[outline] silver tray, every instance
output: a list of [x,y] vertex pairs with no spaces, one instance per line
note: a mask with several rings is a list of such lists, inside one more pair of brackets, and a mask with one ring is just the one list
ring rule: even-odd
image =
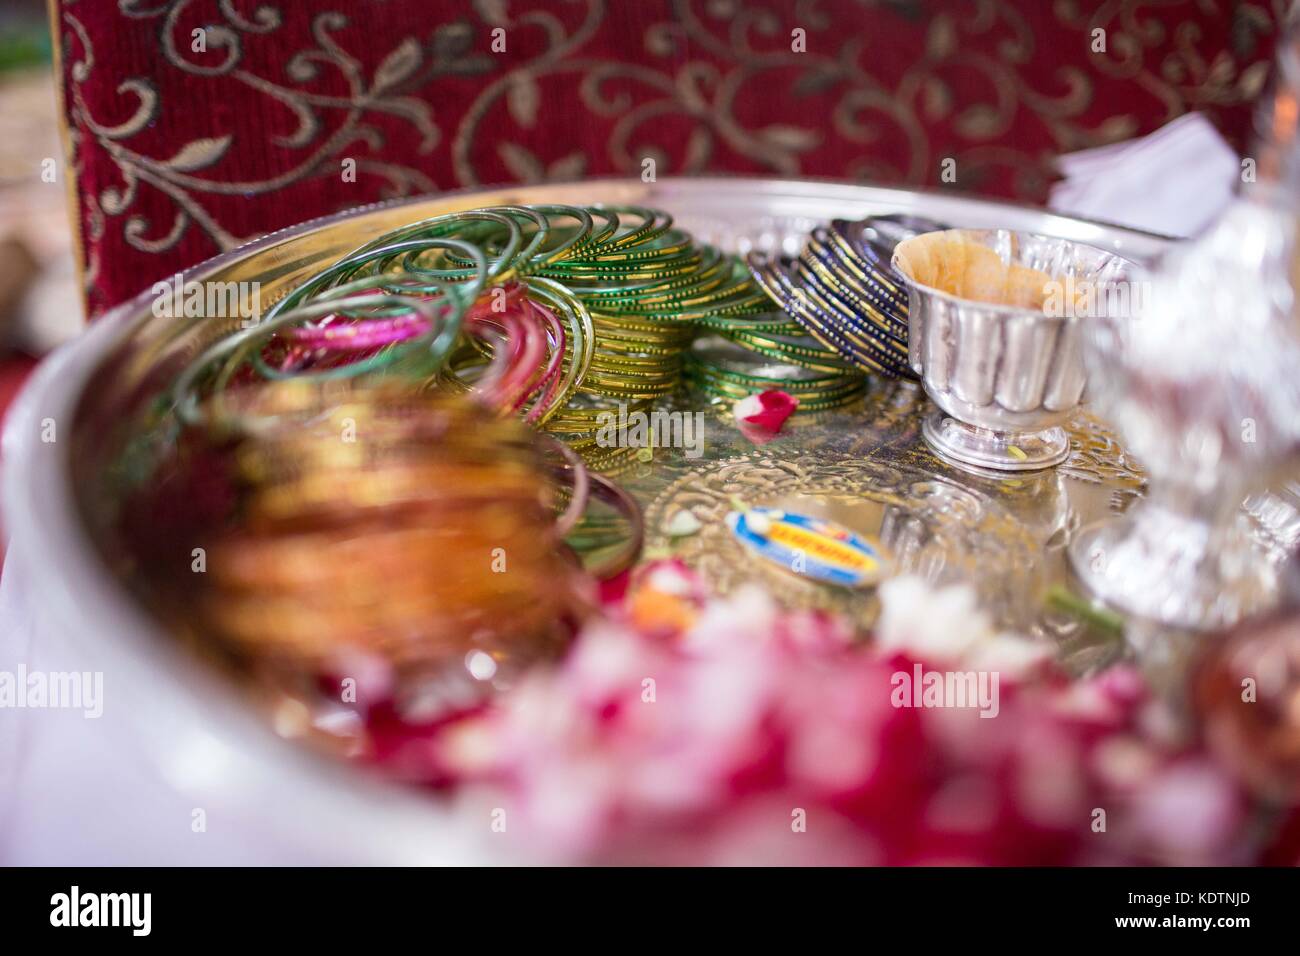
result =
[[[32,615],[30,640],[52,640],[82,669],[100,669],[129,726],[117,746],[144,756],[181,797],[232,812],[308,860],[323,839],[332,859],[398,862],[492,860],[494,851],[456,823],[453,811],[396,787],[382,785],[284,742],[247,708],[237,691],[175,645],[120,582],[129,569],[108,541],[118,493],[109,465],[132,440],[177,368],[214,329],[202,320],[155,318],[148,292],[123,305],[43,364],[14,410],[5,438],[4,521],[13,538],[7,574],[20,578]],[[926,398],[915,384],[875,382],[862,403],[840,412],[791,421],[778,441],[755,448],[715,408],[695,406],[706,415],[704,455],[693,460],[667,449],[620,479],[646,506],[651,551],[679,553],[723,591],[753,575],[720,523],[732,493],[759,503],[792,501],[883,537],[903,567],[941,582],[969,580],[1001,623],[1055,641],[1062,661],[1080,673],[1127,651],[1045,605],[1048,589],[1065,581],[1064,545],[1073,529],[1126,505],[1143,490],[1143,474],[1104,426],[1085,411],[1071,421],[1072,455],[1059,469],[1010,479],[980,478],[952,469],[931,455],[919,434]],[[966,227],[1001,227],[1047,233],[1112,249],[1148,261],[1168,246],[1162,237],[1023,207],[946,195],[808,181],[709,178],[643,182],[610,180],[462,192],[358,209],[284,230],[188,270],[183,280],[261,281],[264,308],[329,261],[399,224],[457,209],[508,203],[626,203],[663,207],[699,238],[736,252],[758,249],[797,253],[808,229],[831,218],[903,211]],[[844,604],[860,616],[873,613],[869,594],[833,598],[777,570],[767,584],[792,602]],[[670,542],[659,530],[685,500],[706,523],[692,538]],[[1271,526],[1287,533],[1296,515],[1270,500]],[[39,438],[46,420],[57,423],[56,443]]]

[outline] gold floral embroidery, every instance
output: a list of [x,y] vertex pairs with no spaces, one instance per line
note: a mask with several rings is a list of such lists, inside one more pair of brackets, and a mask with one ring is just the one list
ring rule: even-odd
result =
[[[309,214],[379,196],[399,196],[502,178],[529,181],[578,178],[596,169],[638,174],[654,158],[659,175],[748,167],[791,176],[815,173],[914,185],[937,185],[941,150],[957,161],[962,189],[978,189],[988,175],[1007,176],[1022,199],[1044,196],[1055,153],[1123,139],[1189,109],[1237,106],[1257,96],[1269,69],[1260,49],[1284,14],[1285,0],[1232,3],[1230,16],[1211,0],[1042,0],[1031,5],[1004,0],[682,0],[661,4],[573,0],[553,4],[476,0],[451,22],[433,22],[422,35],[365,37],[387,50],[371,71],[340,37],[359,15],[352,5],[326,0],[310,19],[310,43],[280,62],[274,77],[250,69],[261,43],[281,43],[288,6],[248,0],[110,0],[124,20],[156,24],[166,84],[138,76],[116,76],[95,54],[110,38],[89,36],[77,11],[87,0],[63,0],[60,7],[66,94],[74,168],[87,148],[110,159],[118,181],[80,193],[90,276],[96,275],[95,247],[110,227],[140,253],[165,255],[193,228],[222,250],[248,240],[222,221],[226,197],[259,197],[316,180]],[[203,84],[219,80],[251,90],[269,113],[287,109],[295,122],[287,134],[213,128],[159,156],[135,146],[142,132],[195,102]],[[250,176],[241,156],[258,150],[244,138],[263,135],[283,164],[272,176]],[[98,96],[112,83],[126,118],[109,124],[96,117],[84,92],[94,82]],[[565,141],[559,121],[609,131],[602,155]],[[354,151],[358,173],[377,181],[360,193],[327,184]],[[895,22],[924,46],[900,71],[888,27]],[[606,49],[631,26],[641,32],[636,59],[612,60]],[[439,91],[463,78],[481,78],[481,86],[444,108]],[[491,53],[492,29],[504,29],[515,49],[507,58]],[[1113,96],[1116,81],[1130,92],[1108,112],[1096,110],[1099,95]],[[192,30],[205,30],[207,53],[191,53]],[[1093,30],[1105,30],[1106,52],[1091,53]],[[1209,35],[1199,24],[1226,22],[1229,35]],[[171,218],[157,220],[156,193],[166,197]],[[806,52],[791,48],[794,28],[805,31]],[[393,120],[410,133],[388,143]],[[1034,146],[1007,143],[1013,131]]]
[[[140,0],[119,0],[119,12],[131,19],[162,19],[161,49],[168,64],[196,78],[227,76],[290,109],[297,120],[297,129],[288,136],[271,137],[275,145],[303,150],[304,155],[273,177],[249,180],[239,175],[237,135],[223,130],[184,144],[170,157],[149,156],[132,148],[128,141],[158,119],[164,106],[151,81],[128,77],[117,85],[117,94],[134,99],[134,111],[128,120],[109,127],[97,121],[81,92],[96,68],[95,45],[76,14],[76,3],[65,3],[62,20],[67,29],[69,106],[78,144],[88,137],[111,158],[120,173],[121,183],[82,197],[95,240],[109,218],[125,217],[122,232],[128,244],[142,252],[159,253],[172,249],[190,226],[197,226],[221,249],[231,248],[255,237],[232,235],[199,200],[199,196],[254,196],[273,192],[337,167],[349,144],[362,140],[379,151],[385,144],[379,131],[366,123],[366,116],[380,112],[403,119],[415,130],[415,153],[430,154],[441,139],[428,103],[407,94],[407,89],[450,73],[483,72],[489,65],[484,58],[464,54],[466,46],[445,30],[435,36],[428,52],[412,38],[400,39],[368,78],[357,61],[331,35],[349,24],[345,14],[326,10],[313,18],[310,31],[316,46],[296,52],[285,64],[285,74],[296,86],[275,82],[241,68],[245,39],[272,34],[282,23],[279,9],[260,5],[250,19],[240,14],[232,0],[220,0],[217,6],[225,22],[204,27],[206,45],[225,54],[219,65],[198,64],[181,49],[191,34],[184,15],[194,0],[150,4]],[[433,190],[434,184],[419,168],[358,156],[357,170],[382,176],[392,196]],[[131,211],[143,184],[165,194],[174,204],[171,224],[157,224]],[[333,70],[346,81],[347,95],[329,95],[308,88],[326,70]],[[340,118],[327,128],[326,114]]]

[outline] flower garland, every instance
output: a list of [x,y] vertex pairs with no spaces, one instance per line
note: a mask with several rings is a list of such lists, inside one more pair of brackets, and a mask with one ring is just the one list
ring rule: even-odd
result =
[[[782,612],[757,588],[714,600],[685,566],[667,560],[644,567],[608,617],[588,626],[561,664],[529,674],[510,694],[465,718],[428,725],[404,719],[387,703],[370,713],[371,759],[405,777],[454,788],[467,814],[497,807],[508,816],[513,850],[547,860],[626,863],[979,864],[1243,863],[1249,854],[1247,802],[1229,774],[1175,736],[1137,671],[1122,666],[1074,683],[1054,668],[1043,645],[994,632],[966,588],[934,590],[915,578],[894,579],[882,586],[883,613],[872,645],[856,646],[843,622],[831,616]],[[995,707],[960,706],[906,684],[922,675],[997,675]]]

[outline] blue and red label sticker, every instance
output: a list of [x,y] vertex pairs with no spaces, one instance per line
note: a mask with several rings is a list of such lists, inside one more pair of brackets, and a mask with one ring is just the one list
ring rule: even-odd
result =
[[792,572],[827,583],[849,587],[857,587],[876,583],[884,574],[887,562],[880,546],[868,537],[860,535],[832,521],[767,507],[754,507],[744,511],[731,511],[726,518],[728,526],[740,541],[758,555]]

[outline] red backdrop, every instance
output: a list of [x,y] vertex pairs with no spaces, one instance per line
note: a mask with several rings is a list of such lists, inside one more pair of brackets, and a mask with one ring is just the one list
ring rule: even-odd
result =
[[941,187],[941,161],[955,159],[956,189],[1035,201],[1045,198],[1055,154],[1146,133],[1188,109],[1206,110],[1235,145],[1246,138],[1250,103],[1265,81],[1279,14],[1272,3],[1189,0],[610,0],[477,0],[471,3],[413,0],[61,0],[57,9],[62,83],[70,129],[87,291],[92,313],[100,312],[158,279],[259,234],[328,212],[388,197],[490,183],[640,172],[651,158],[659,175],[721,171],[822,176]]

